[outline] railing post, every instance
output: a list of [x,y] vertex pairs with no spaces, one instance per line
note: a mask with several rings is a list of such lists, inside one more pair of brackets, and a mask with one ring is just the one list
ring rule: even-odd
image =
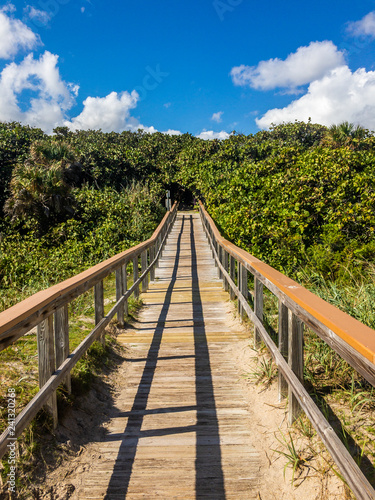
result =
[[[241,279],[242,283],[241,286],[241,292],[243,297],[247,302],[248,296],[248,272],[246,268],[242,265],[241,266],[242,270],[241,275]],[[241,316],[242,320],[245,318],[246,314],[245,310],[241,305]]]
[[[160,248],[161,244],[161,234],[159,234],[157,238],[156,246],[155,251],[156,252],[155,255],[157,254]],[[159,256],[159,257],[156,262],[155,267],[156,268],[160,267],[159,266],[159,261],[161,256],[161,252]]]
[[[299,380],[303,383],[303,368],[304,364],[303,357],[303,323],[299,318],[290,311],[289,312],[289,328],[288,351],[288,364]],[[299,416],[302,410],[290,386],[289,387],[289,424],[291,425]]]
[[[242,294],[242,287],[243,283],[242,276],[242,265],[238,260],[237,263],[237,286],[241,296]],[[239,296],[238,298],[238,313],[240,317],[240,321],[242,322],[242,308]]]
[[[289,325],[288,316],[288,308],[279,299],[279,308],[278,331],[278,343],[280,352],[286,361],[288,361],[288,329]],[[279,369],[278,376],[278,388],[279,402],[288,396],[288,385],[285,379],[280,370]]]
[[[260,321],[263,322],[263,284],[254,276],[254,310],[255,314]],[[259,347],[261,340],[261,335],[259,330],[255,326],[254,333],[254,347],[257,348]]]
[[[56,367],[55,362],[54,341],[53,320],[52,315],[40,323],[37,328],[38,363],[39,373],[39,388],[42,388],[55,371]],[[51,413],[53,420],[53,427],[56,428],[58,423],[57,400],[56,392],[55,390],[48,400],[45,406],[48,412]]]
[[[229,262],[228,257],[229,255],[227,251],[225,250],[223,250],[223,264],[224,268],[227,272],[228,274],[229,268]],[[226,278],[224,276],[224,287],[225,291],[228,291],[229,289],[229,284]]]
[[[141,275],[146,271],[147,267],[147,249],[141,253]],[[148,287],[148,272],[144,278],[143,277],[142,284],[142,291],[143,293],[147,291]]]
[[[122,280],[123,278],[122,289],[124,295],[128,289],[127,282],[127,268],[128,262],[127,262],[123,265],[122,272]],[[124,303],[124,318],[127,318],[128,316],[128,298],[127,298]]]
[[[234,257],[232,256],[230,256],[230,276],[233,282],[235,283],[235,276],[236,268],[235,270],[236,265],[236,261]],[[230,299],[233,300],[234,300],[235,296],[235,293],[231,287],[230,290]]]
[[[220,264],[223,264],[223,250],[220,244],[218,242],[217,244],[217,249],[218,259]],[[219,278],[219,279],[223,279],[223,274],[221,270],[220,266],[218,266]],[[223,285],[224,287],[224,282]]]
[[[153,243],[150,248],[150,264],[154,261],[156,253],[155,250],[155,246]],[[152,266],[150,270],[150,281],[154,281],[155,279],[155,266]]]
[[[57,368],[68,358],[69,354],[69,320],[68,305],[66,305],[56,311],[54,315],[54,326],[55,346],[55,350],[56,366]],[[70,395],[71,392],[71,376],[69,372],[64,381],[65,388]]]
[[[118,302],[121,298],[123,294],[123,267],[121,266],[120,268],[116,269],[115,273],[116,279],[116,301]],[[119,327],[122,328],[124,327],[124,310],[123,303],[118,309],[117,314],[117,318]]]
[[[95,285],[94,290],[95,313],[95,324],[97,325],[104,317],[104,286],[102,280]],[[105,346],[105,333],[103,332],[98,340]]]
[[[138,279],[139,274],[138,271],[138,254],[133,260],[133,282],[135,283]],[[139,297],[139,286],[137,286],[134,291],[134,298],[137,300]]]

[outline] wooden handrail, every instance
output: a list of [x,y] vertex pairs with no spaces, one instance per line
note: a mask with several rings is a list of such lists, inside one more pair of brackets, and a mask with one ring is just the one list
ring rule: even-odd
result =
[[[200,211],[203,225],[210,243],[215,261],[225,289],[230,291],[231,298],[237,297],[240,315],[246,314],[254,324],[254,342],[256,347],[259,343],[258,335],[268,348],[278,367],[279,373],[279,399],[288,396],[289,414],[289,423],[293,422],[303,409],[337,465],[348,485],[359,500],[375,500],[375,491],[329,423],[323,415],[303,385],[303,321],[311,328],[374,385],[375,375],[373,342],[367,342],[363,345],[364,331],[375,335],[374,331],[327,303],[263,262],[223,238],[201,202]],[[279,348],[274,342],[264,326],[263,317],[263,284],[279,298],[279,325],[278,332]],[[248,303],[248,283],[247,270],[254,275],[254,311]],[[354,332],[350,329],[355,325]],[[361,351],[355,350],[359,346]]]
[[38,292],[4,311],[0,313],[0,350],[2,350],[22,336],[65,304],[69,302],[92,287],[106,276],[121,266],[124,261],[128,261],[151,247],[157,240],[170,214],[176,210],[177,206],[176,201],[170,212],[167,212],[158,227],[154,232],[151,238],[142,243],[112,257],[70,278],[47,289]]
[[[119,323],[123,323],[125,307],[131,294],[138,296],[140,283],[143,289],[147,289],[149,277],[154,277],[154,270],[176,215],[178,205],[177,201],[166,214],[151,238],[61,283],[28,298],[0,314],[0,350],[5,348],[26,333],[34,326],[38,325],[38,336],[39,391],[17,417],[13,429],[6,429],[0,437],[0,458],[6,453],[9,440],[13,440],[19,436],[43,406],[47,406],[54,419],[54,425],[57,426],[57,416],[56,390],[62,382],[69,387],[71,370],[95,340],[98,340],[113,317],[117,314]],[[69,354],[69,332],[67,304],[92,287],[95,287],[95,318],[96,326],[73,352]],[[103,278],[116,271],[116,303],[108,313],[104,316]],[[136,278],[132,286],[127,290],[126,270],[127,264],[132,260],[137,269]],[[142,260],[142,274],[138,277],[138,260],[140,255]]]
[[240,262],[290,309],[358,371],[375,387],[375,331],[317,296],[299,284],[247,252],[222,237],[215,224],[201,202],[199,202],[201,211],[211,228],[215,239],[228,253]]

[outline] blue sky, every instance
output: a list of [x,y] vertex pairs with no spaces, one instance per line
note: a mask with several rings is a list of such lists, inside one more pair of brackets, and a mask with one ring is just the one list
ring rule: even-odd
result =
[[345,0],[303,2],[299,1],[201,0],[156,2],[149,0],[128,1],[76,0],[15,1],[0,4],[0,121],[14,120],[40,127],[50,134],[55,126],[66,125],[73,130],[90,128],[114,131],[145,129],[173,133],[187,132],[205,138],[225,138],[233,130],[247,134],[280,122],[307,119],[328,125],[348,120],[375,130],[375,0],[356,2]]

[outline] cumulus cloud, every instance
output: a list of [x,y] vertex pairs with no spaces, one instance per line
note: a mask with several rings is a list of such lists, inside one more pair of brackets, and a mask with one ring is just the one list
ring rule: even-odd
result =
[[65,122],[72,130],[87,129],[100,129],[104,132],[131,130],[142,128],[135,119],[130,117],[130,110],[136,107],[139,97],[137,92],[134,90],[130,93],[126,91],[120,93],[112,92],[105,97],[88,97],[83,103],[84,107],[83,111],[69,122]]
[[321,42],[312,42],[307,46],[299,47],[296,52],[291,54],[284,60],[277,58],[259,62],[258,66],[248,66],[242,65],[232,68],[231,75],[233,83],[238,86],[248,86],[255,89],[266,90],[277,88],[284,88],[294,91],[300,86],[304,85],[321,78],[331,70],[345,64],[344,53],[338,50],[336,46],[330,41],[323,41]]
[[44,25],[48,23],[51,18],[51,16],[48,12],[34,8],[33,6],[27,6],[24,10],[25,15],[26,15],[31,19],[42,25]]
[[224,140],[229,138],[230,136],[231,135],[224,131],[219,132],[209,131],[205,129],[197,136],[195,136],[201,139],[207,140],[211,140],[215,139]]
[[351,34],[355,36],[368,36],[375,37],[375,11],[373,11],[364,16],[361,20],[354,22],[348,23],[347,31]]
[[[8,64],[0,74],[0,120],[5,121],[17,121],[41,128],[47,132],[51,132],[54,127],[62,123],[65,113],[74,105],[78,90],[78,86],[64,82],[61,78],[57,65],[59,57],[47,51],[38,59],[34,59],[33,54],[29,54],[20,64],[12,63]],[[31,93],[32,97],[28,99],[27,105],[23,110],[20,103],[24,91]]]
[[217,122],[217,123],[221,123],[222,121],[222,116],[224,112],[222,111],[218,111],[220,112],[214,113],[213,114],[211,118],[211,120]]
[[31,50],[40,43],[39,37],[23,23],[19,20],[10,17],[5,13],[14,11],[13,4],[9,4],[0,10],[0,58],[5,59],[11,59],[21,50]]
[[369,129],[375,130],[375,71],[367,71],[361,68],[353,72],[345,65],[331,71],[328,75],[311,83],[306,94],[282,109],[271,109],[260,118],[255,121],[260,128],[268,128],[272,123],[276,124],[296,120],[307,121],[310,116],[313,121],[327,126],[344,121],[348,121],[360,124]]

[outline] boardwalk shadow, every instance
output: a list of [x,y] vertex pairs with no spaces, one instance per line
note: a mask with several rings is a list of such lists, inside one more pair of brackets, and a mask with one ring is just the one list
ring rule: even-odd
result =
[[[196,248],[193,221],[192,216],[184,215],[177,242],[177,246],[171,279],[148,353],[140,382],[134,400],[131,411],[119,415],[128,417],[126,428],[122,435],[111,435],[107,440],[122,441],[105,496],[107,500],[126,498],[128,491],[139,441],[144,438],[195,432],[196,436],[195,485],[196,499],[211,498],[218,500],[225,499],[218,420],[215,403],[208,345],[205,329],[202,325],[203,307],[199,286]],[[146,409],[158,361],[161,343],[171,302],[173,289],[176,283],[181,255],[181,241],[185,224],[190,224],[191,265],[193,296],[193,302],[192,306],[193,316],[196,406],[181,406],[161,408],[154,410]],[[173,413],[196,410],[196,424],[178,427],[141,431],[143,420],[146,415],[165,413]],[[178,491],[178,482],[174,488]],[[155,492],[159,486],[155,484]]]

